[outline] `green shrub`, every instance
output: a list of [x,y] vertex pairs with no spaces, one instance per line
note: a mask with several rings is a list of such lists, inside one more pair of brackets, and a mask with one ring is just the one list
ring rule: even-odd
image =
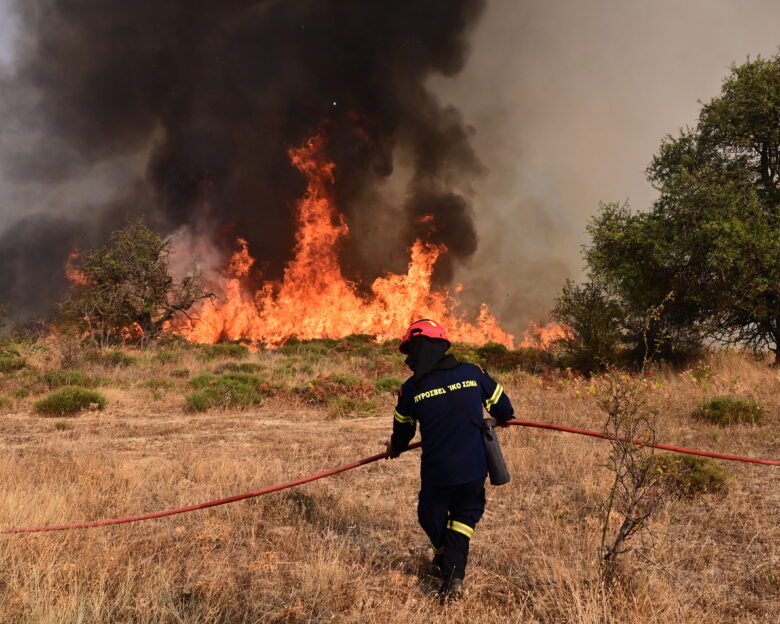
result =
[[399,390],[404,381],[399,378],[389,375],[382,375],[375,380],[374,383],[377,392],[384,393],[384,392],[395,393]]
[[335,339],[317,339],[302,341],[295,338],[289,338],[285,344],[280,347],[277,352],[288,355],[297,355],[306,357],[313,356],[324,356],[334,351],[338,343]]
[[158,378],[151,378],[140,383],[140,387],[147,388],[153,391],[167,391],[172,389],[175,385],[170,380]]
[[764,410],[756,401],[735,397],[716,397],[705,402],[693,412],[693,416],[698,419],[721,425],[727,425],[744,423],[759,424],[763,418]]
[[133,357],[120,350],[116,350],[107,354],[107,362],[111,365],[118,367],[127,367],[135,363],[136,358]]
[[380,345],[378,345],[374,336],[369,334],[354,334],[337,341],[336,350],[340,352],[361,356],[368,356],[380,350]]
[[516,369],[534,373],[555,366],[555,360],[553,355],[547,351],[529,347],[512,350],[507,349],[504,345],[497,343],[488,343],[479,347],[470,344],[456,343],[449,352],[460,361],[472,363],[484,368],[491,372],[506,372]]
[[230,343],[219,343],[215,344],[201,346],[198,357],[203,360],[211,360],[221,358],[243,359],[249,357],[249,350],[244,344]]
[[589,374],[607,368],[618,360],[622,337],[622,327],[627,315],[619,302],[604,285],[597,281],[589,281],[581,285],[567,280],[551,314],[553,319],[568,329],[565,336],[558,340],[558,348],[562,350],[565,365],[583,373]]
[[332,396],[327,398],[326,403],[329,415],[335,418],[354,416],[366,417],[378,414],[378,406],[373,400],[369,399],[348,397],[346,396]]
[[181,368],[179,369],[175,369],[170,371],[169,376],[177,378],[187,378],[190,374],[190,370],[187,368]]
[[204,391],[196,391],[186,395],[185,398],[186,409],[191,412],[206,412],[212,404],[211,399]]
[[263,366],[255,363],[243,362],[245,363],[230,362],[226,362],[217,366],[212,372],[217,375],[228,372],[256,373],[263,370]]
[[154,355],[152,359],[157,362],[164,364],[177,363],[181,358],[180,354],[172,351],[166,350],[158,350]]
[[57,430],[68,430],[72,429],[72,425],[70,423],[63,421],[58,421],[54,423],[54,428]]
[[331,383],[343,386],[350,387],[355,386],[361,383],[360,377],[352,374],[332,374],[327,378]]
[[87,375],[81,371],[73,370],[53,370],[43,372],[42,376],[44,381],[51,390],[65,386],[80,386],[87,387],[93,385]]
[[109,367],[127,367],[135,363],[136,358],[120,350],[102,351],[104,350],[92,350],[86,354],[86,360],[99,365]]
[[292,355],[298,355],[310,360],[317,361],[335,352],[353,355],[364,356],[381,351],[385,346],[376,343],[374,336],[365,334],[354,334],[341,339],[326,338],[322,339],[302,340],[291,338],[277,350],[281,353]]
[[14,398],[21,399],[27,398],[30,394],[30,389],[26,387],[21,387],[13,390],[12,394]]
[[104,409],[106,402],[105,396],[96,391],[77,386],[68,386],[54,391],[46,397],[36,402],[33,409],[38,413],[44,415],[71,415],[88,408]]
[[187,409],[191,411],[202,412],[212,407],[235,408],[242,408],[260,404],[265,396],[275,394],[279,389],[265,383],[260,377],[247,373],[234,372],[223,374],[219,376],[207,373],[200,374],[189,381],[187,385],[196,390],[185,397]]
[[13,404],[12,400],[5,396],[1,395],[0,396],[0,409],[6,409],[10,408]]
[[17,355],[2,353],[0,356],[0,373],[9,373],[24,368],[27,364],[24,358]]
[[722,491],[726,488],[729,480],[733,476],[722,465],[712,459],[696,456],[664,453],[655,455],[650,458],[654,468],[654,472],[670,490],[677,492],[685,496],[693,496],[703,493],[710,493]]

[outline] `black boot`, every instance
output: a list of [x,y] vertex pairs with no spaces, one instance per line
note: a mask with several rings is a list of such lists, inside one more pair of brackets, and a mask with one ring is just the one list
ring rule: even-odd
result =
[[463,594],[463,579],[457,578],[453,578],[450,580],[445,580],[443,581],[438,593],[440,601],[443,604],[457,600],[461,598]]

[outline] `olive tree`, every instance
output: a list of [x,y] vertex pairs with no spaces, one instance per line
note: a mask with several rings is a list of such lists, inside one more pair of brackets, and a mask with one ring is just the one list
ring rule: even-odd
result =
[[75,324],[80,332],[89,336],[101,344],[108,344],[133,340],[155,340],[174,320],[191,318],[189,313],[195,302],[213,296],[203,288],[201,274],[195,266],[182,280],[175,280],[169,270],[169,259],[171,252],[171,239],[166,239],[150,229],[139,219],[112,233],[104,246],[76,254],[71,266],[72,284],[61,306],[63,317]]

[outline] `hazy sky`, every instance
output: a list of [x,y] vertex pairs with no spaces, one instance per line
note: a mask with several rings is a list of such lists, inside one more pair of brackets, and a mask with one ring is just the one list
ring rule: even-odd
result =
[[[531,317],[543,318],[566,277],[577,277],[581,271],[580,248],[586,241],[584,227],[600,201],[629,201],[635,209],[646,208],[655,196],[643,173],[664,134],[675,134],[681,126],[695,123],[700,101],[715,97],[731,62],[741,63],[749,56],[775,54],[780,43],[780,2],[776,0],[652,0],[553,0],[547,1],[491,0],[471,40],[472,52],[464,72],[453,78],[431,77],[431,84],[444,102],[456,105],[474,130],[473,142],[488,172],[474,187],[480,247],[474,259],[456,273],[474,299],[487,300],[509,328],[516,331]],[[74,193],[98,202],[116,182],[98,171],[70,183]],[[0,64],[11,62],[15,27],[6,10],[10,0],[0,0]],[[13,215],[8,197],[16,197],[0,173],[0,224],[0,230]],[[145,160],[139,157],[133,166],[141,170]],[[118,172],[131,166],[124,162]]]
[[716,96],[730,64],[743,62],[750,56],[775,54],[780,44],[780,3],[776,0],[652,0],[555,0],[547,2],[492,0],[472,39],[472,53],[465,71],[453,80],[434,80],[441,97],[458,105],[475,129],[474,143],[489,172],[477,187],[478,225],[482,239],[470,276],[485,275],[495,309],[507,323],[529,314],[544,314],[568,274],[575,278],[581,270],[580,248],[587,240],[584,230],[599,201],[629,201],[635,209],[646,209],[656,195],[643,173],[665,134],[676,134],[681,126],[695,125],[701,102]]

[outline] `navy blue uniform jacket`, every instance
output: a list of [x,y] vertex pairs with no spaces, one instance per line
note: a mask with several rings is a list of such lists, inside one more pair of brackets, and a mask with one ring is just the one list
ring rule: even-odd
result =
[[394,415],[393,433],[391,439],[392,447],[398,451],[404,450],[414,436],[419,422],[422,442],[421,481],[428,485],[458,485],[486,478],[487,464],[481,432],[473,421],[481,422],[484,408],[500,422],[513,418],[513,408],[502,387],[477,365],[461,363],[451,369],[433,371],[414,384],[412,376],[402,385]]

